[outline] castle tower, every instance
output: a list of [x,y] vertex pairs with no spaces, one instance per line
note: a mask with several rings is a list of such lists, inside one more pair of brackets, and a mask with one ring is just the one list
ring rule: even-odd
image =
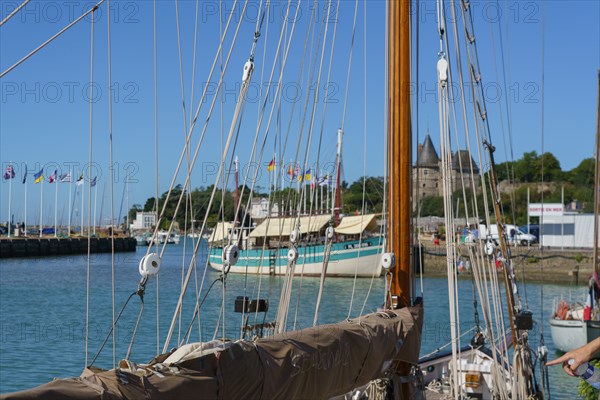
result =
[[[439,163],[440,161],[428,131],[422,145],[419,144],[417,152],[417,160],[415,168],[413,168],[413,199],[421,200],[426,197],[439,195],[439,180],[440,174]],[[417,202],[413,202],[416,208]]]
[[[461,188],[464,182],[465,187],[473,189],[477,192],[479,180],[478,173],[479,175],[479,169],[468,150],[460,150],[452,153],[452,184],[455,189]],[[472,168],[475,182],[475,188],[472,187],[471,172]]]

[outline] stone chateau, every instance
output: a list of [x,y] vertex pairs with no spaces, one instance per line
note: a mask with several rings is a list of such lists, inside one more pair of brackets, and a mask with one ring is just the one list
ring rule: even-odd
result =
[[[413,199],[421,199],[425,197],[436,196],[442,196],[443,187],[442,182],[441,161],[428,133],[425,138],[423,144],[419,144],[417,150],[417,162],[413,169]],[[452,166],[451,175],[453,191],[462,187],[461,179],[464,178],[465,186],[471,187],[470,170],[472,165],[474,175],[479,174],[479,168],[467,150],[460,150],[451,154],[451,160]],[[475,186],[478,187],[478,179],[476,178]]]

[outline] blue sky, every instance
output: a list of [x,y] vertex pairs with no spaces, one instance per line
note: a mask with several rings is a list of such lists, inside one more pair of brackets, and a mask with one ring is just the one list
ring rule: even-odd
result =
[[[557,155],[564,170],[573,168],[584,158],[593,156],[596,111],[597,73],[600,63],[600,9],[597,1],[547,2],[526,1],[482,2],[471,1],[492,134],[499,149],[496,161],[519,157],[527,150],[541,152],[542,48],[542,29],[545,43],[545,150]],[[30,172],[45,168],[47,176],[56,168],[63,173],[71,166],[76,176],[89,162],[90,18],[77,24],[30,59],[0,79],[0,162],[3,171],[12,160],[20,178],[25,162]],[[114,197],[118,216],[125,175],[130,175],[129,204],[142,203],[155,192],[153,49],[152,1],[111,1]],[[344,179],[354,181],[366,171],[368,175],[383,175],[385,2],[369,1],[366,8],[366,62],[365,49],[364,3],[360,2],[353,55],[344,141]],[[184,143],[184,130],[174,1],[158,1],[159,192],[167,190]],[[331,23],[315,117],[309,164],[314,165],[323,120],[321,164],[334,161],[337,128],[341,126],[355,2],[342,0],[335,25]],[[225,1],[223,20],[233,11],[233,23],[224,45],[228,50],[236,22],[242,22],[224,81],[223,125],[218,104],[210,121],[192,179],[192,187],[214,184],[214,169],[221,153],[221,136],[229,129],[244,64],[250,52],[259,4],[251,1],[244,16],[239,7],[232,11],[233,1]],[[269,177],[265,167],[273,156],[276,137],[283,138],[290,123],[290,144],[284,156],[287,162],[294,157],[306,96],[315,94],[314,87],[299,91],[296,82],[302,61],[304,40],[308,37],[308,48],[300,81],[304,85],[322,45],[308,29],[313,3],[302,2],[285,74],[280,123],[272,122],[258,185],[266,189]],[[91,2],[32,1],[0,29],[0,71],[4,70],[88,9]],[[179,1],[184,84],[187,126],[207,81],[212,95],[217,78],[206,79],[217,48],[220,29],[218,0],[200,2],[194,96],[191,105],[195,1]],[[98,214],[104,190],[104,215],[108,213],[109,173],[107,43],[107,3],[102,4],[95,25],[93,102],[93,170],[83,169],[88,177],[99,175]],[[281,22],[287,1],[274,1],[257,46],[254,76],[236,150],[243,166],[247,165],[260,105],[259,92],[271,69],[279,32],[284,26],[289,36],[292,23]],[[420,2],[419,41],[419,133],[421,141],[428,126],[433,140],[438,147],[438,111],[435,93],[438,44],[435,2]],[[17,221],[23,218],[24,186],[19,179],[12,182],[12,211]],[[39,187],[28,178],[28,218],[32,223],[39,210]],[[54,206],[54,187],[44,186],[44,213],[53,224]],[[7,220],[9,182],[2,180],[0,187],[0,220]],[[68,184],[59,184],[59,218],[66,222]],[[192,141],[196,145],[211,101],[210,96],[202,108]],[[503,146],[509,131],[505,95],[509,96],[513,140],[511,148]],[[337,29],[331,79],[326,82],[334,25]],[[20,1],[1,1],[0,18],[4,18]],[[320,22],[326,18],[326,2],[320,1],[315,11]],[[500,56],[499,34],[503,38],[504,68]],[[330,89],[324,120],[325,87]],[[366,161],[363,156],[365,127],[367,136]],[[303,149],[310,119],[305,120]],[[503,74],[508,77],[508,92],[504,89]],[[324,26],[315,24],[316,34]],[[269,101],[265,119],[272,107]]]

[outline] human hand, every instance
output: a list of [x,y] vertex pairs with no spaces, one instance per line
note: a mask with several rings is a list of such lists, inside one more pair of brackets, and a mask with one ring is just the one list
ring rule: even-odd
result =
[[[592,357],[600,348],[600,338],[598,338],[593,341],[583,346],[566,353],[560,357],[547,363],[546,365],[550,366],[562,363],[563,370],[570,376],[576,376],[575,372],[580,365],[589,361]],[[569,362],[570,359],[574,360],[570,365]]]

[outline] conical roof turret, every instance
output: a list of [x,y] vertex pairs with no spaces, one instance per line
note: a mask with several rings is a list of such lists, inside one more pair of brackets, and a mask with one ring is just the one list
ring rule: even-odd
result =
[[438,167],[439,162],[439,158],[433,144],[428,132],[421,147],[419,145],[420,149],[417,155],[417,166],[424,167]]
[[479,173],[479,169],[477,165],[470,154],[468,150],[460,150],[452,154],[452,169],[465,173],[470,172],[472,167],[474,175]]

